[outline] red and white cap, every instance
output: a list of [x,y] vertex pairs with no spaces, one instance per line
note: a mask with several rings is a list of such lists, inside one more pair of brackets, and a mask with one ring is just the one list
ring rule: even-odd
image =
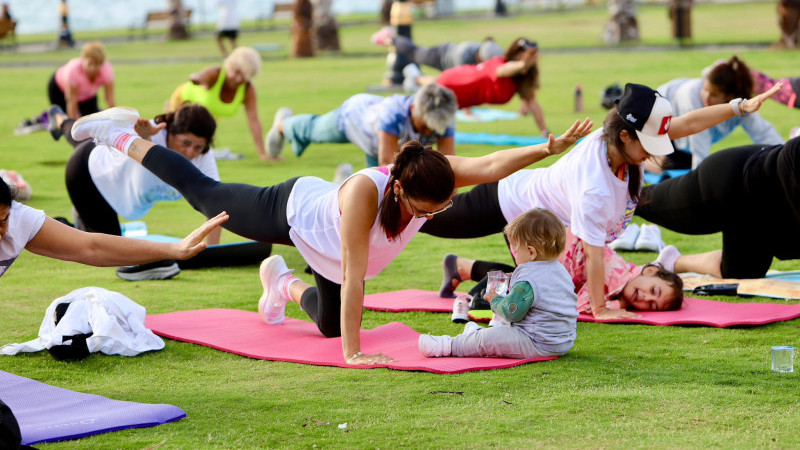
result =
[[674,149],[668,134],[673,114],[673,109],[671,103],[656,91],[644,85],[629,83],[625,85],[623,94],[617,102],[617,113],[625,122],[634,128],[642,146],[648,154],[658,156],[672,154]]

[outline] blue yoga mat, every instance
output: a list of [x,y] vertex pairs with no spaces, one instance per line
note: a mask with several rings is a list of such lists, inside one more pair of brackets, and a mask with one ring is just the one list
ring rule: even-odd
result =
[[670,178],[674,178],[686,174],[691,170],[685,169],[675,169],[673,170],[664,170],[661,174],[657,174],[649,172],[644,172],[644,181],[649,184],[657,184]]
[[510,146],[524,146],[540,144],[546,142],[546,139],[540,136],[527,136],[503,134],[495,134],[484,132],[476,132],[472,133],[466,132],[455,132],[455,142],[458,144],[480,144]]
[[785,272],[779,272],[769,273],[764,277],[770,279],[791,282],[800,283],[800,271],[789,271]]
[[118,430],[155,426],[185,418],[187,413],[175,406],[164,404],[149,404],[112,400],[105,397],[71,391],[5,372],[0,371],[0,397],[10,408],[19,423],[23,445],[29,445],[75,439]]
[[464,122],[484,122],[508,120],[515,120],[519,118],[519,114],[515,112],[491,108],[475,107],[470,109],[471,114],[467,114],[462,110],[457,110],[457,121]]

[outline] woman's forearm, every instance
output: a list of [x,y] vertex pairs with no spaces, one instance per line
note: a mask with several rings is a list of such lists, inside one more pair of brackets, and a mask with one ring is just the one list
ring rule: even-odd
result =
[[363,283],[355,281],[346,281],[342,284],[341,295],[342,300],[340,325],[342,336],[342,347],[343,355],[346,360],[355,354],[361,351],[360,340],[360,332],[364,293],[363,288]]

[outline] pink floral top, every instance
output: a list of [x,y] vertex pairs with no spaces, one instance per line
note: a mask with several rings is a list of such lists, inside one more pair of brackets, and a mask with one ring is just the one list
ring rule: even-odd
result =
[[[581,240],[573,235],[568,228],[565,249],[560,256],[559,260],[571,276],[575,287],[575,291],[578,296],[577,309],[579,313],[591,314],[591,304],[587,285],[586,266],[586,258]],[[641,274],[642,268],[626,261],[619,255],[605,245],[603,257],[605,272],[605,291],[606,307],[613,309],[620,309],[619,301],[614,300],[621,292],[629,280]]]

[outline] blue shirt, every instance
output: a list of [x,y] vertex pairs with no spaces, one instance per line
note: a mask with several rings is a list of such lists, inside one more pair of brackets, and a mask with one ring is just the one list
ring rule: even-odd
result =
[[442,136],[433,133],[429,135],[422,135],[413,129],[410,108],[414,97],[397,94],[385,98],[371,94],[357,94],[345,101],[340,108],[338,122],[338,128],[349,140],[367,154],[377,157],[379,145],[379,132],[383,131],[398,137],[398,145],[411,140],[418,140],[424,145],[433,145],[439,137],[454,137],[455,127],[448,127]]

